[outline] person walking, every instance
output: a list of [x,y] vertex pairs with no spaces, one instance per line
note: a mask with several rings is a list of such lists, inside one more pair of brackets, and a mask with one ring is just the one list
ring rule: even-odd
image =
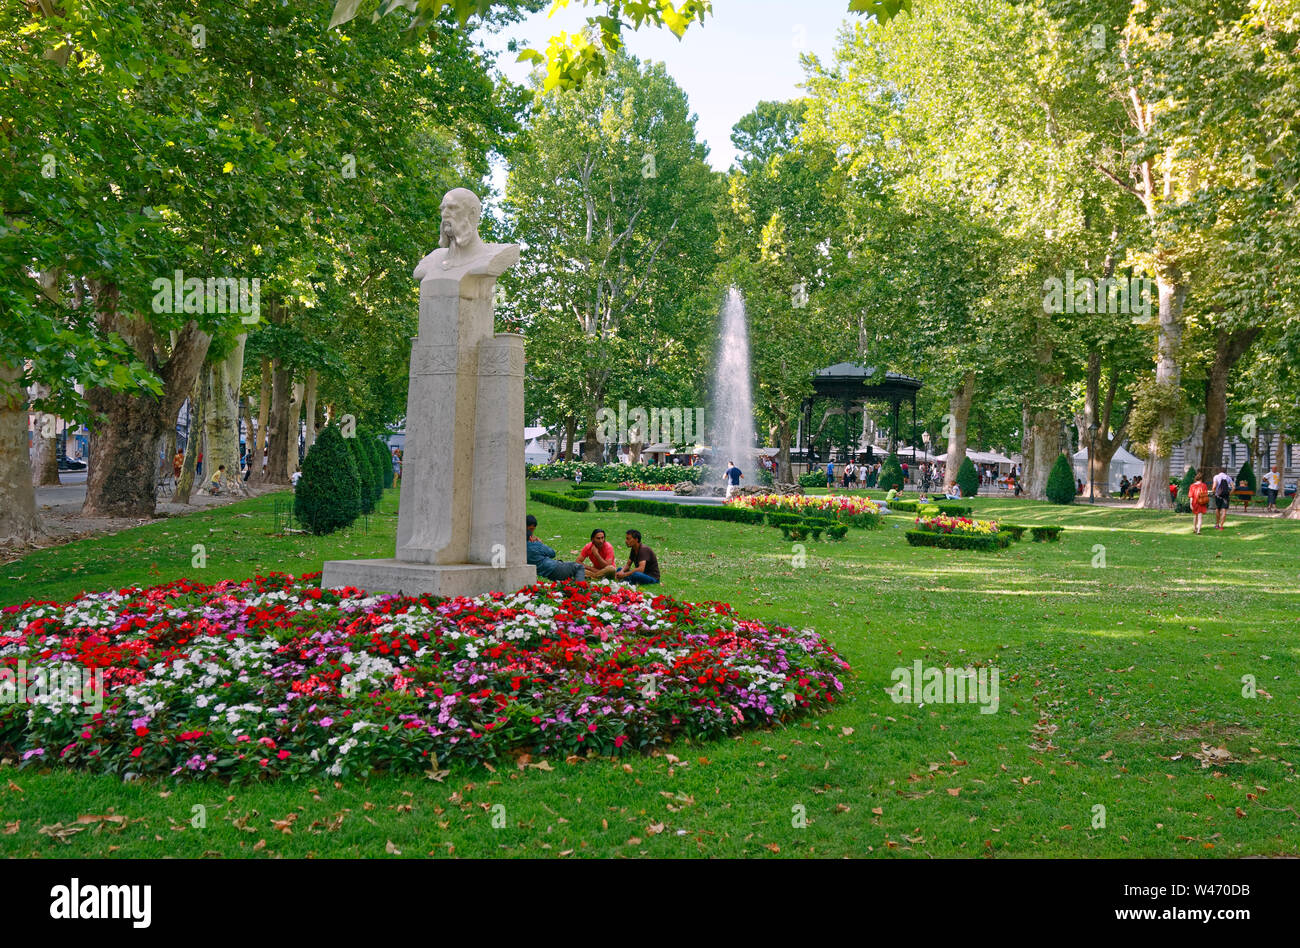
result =
[[825,471],[826,475],[826,484],[828,488],[833,488],[834,484],[834,465],[833,461],[828,461]]
[[1273,465],[1269,471],[1265,473],[1262,479],[1263,484],[1268,501],[1267,512],[1277,512],[1277,508],[1276,503],[1279,492],[1280,484],[1280,474],[1277,465]]
[[1196,479],[1189,487],[1189,501],[1194,518],[1194,533],[1200,535],[1203,515],[1207,512],[1209,503],[1209,490],[1199,472]]
[[1233,485],[1232,477],[1221,467],[1218,473],[1214,476],[1212,485],[1216,514],[1216,529],[1223,530],[1230,502]]
[[727,468],[724,473],[724,477],[726,484],[726,499],[729,499],[740,490],[740,483],[743,478],[743,474],[733,461],[729,460]]

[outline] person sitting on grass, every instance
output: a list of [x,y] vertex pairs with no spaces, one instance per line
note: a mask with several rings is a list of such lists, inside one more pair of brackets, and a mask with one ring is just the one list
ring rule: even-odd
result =
[[557,551],[538,540],[533,533],[539,523],[534,515],[528,515],[526,519],[527,532],[526,549],[527,564],[536,566],[537,575],[541,579],[559,580],[566,579],[576,579],[584,576],[584,568],[581,563],[556,560]]
[[962,499],[962,493],[960,485],[954,482],[950,489],[945,492],[945,499],[950,500],[958,500]]
[[891,504],[902,492],[897,488],[892,488],[892,486],[886,495],[886,505]]
[[592,531],[590,541],[577,553],[577,562],[581,563],[590,558],[590,563],[585,565],[586,578],[590,580],[603,578],[615,574],[618,570],[613,545],[607,542],[605,530],[598,528]]
[[625,540],[630,552],[627,566],[615,573],[615,578],[625,582],[638,585],[658,584],[661,580],[657,558],[653,550],[642,543],[642,537],[639,531],[633,529],[626,532]]

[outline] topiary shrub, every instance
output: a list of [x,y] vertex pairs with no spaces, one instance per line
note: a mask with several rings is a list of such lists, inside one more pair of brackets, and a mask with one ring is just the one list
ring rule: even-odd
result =
[[[1234,489],[1249,489],[1253,495],[1259,491],[1255,474],[1248,459],[1242,466],[1238,473],[1236,480]],[[1243,480],[1246,484],[1243,486]]]
[[372,436],[367,436],[361,439],[361,447],[367,461],[367,472],[366,485],[372,494],[376,508],[382,496],[384,487],[383,482],[382,462],[379,453],[380,449],[378,441]]
[[1065,527],[1060,526],[1034,526],[1030,528],[1031,538],[1036,542],[1057,542]]
[[355,435],[344,439],[346,445],[351,454],[356,469],[358,473],[358,507],[361,513],[366,514],[373,512],[375,505],[372,469],[366,452],[362,444],[363,438]]
[[897,454],[891,452],[882,464],[877,485],[879,489],[887,491],[891,489],[902,490],[904,485],[904,479],[900,463]]
[[1175,512],[1190,513],[1191,509],[1189,494],[1191,484],[1195,481],[1196,473],[1195,469],[1189,467],[1179,484],[1179,488],[1175,500]]
[[960,489],[963,498],[969,498],[977,495],[980,484],[980,478],[972,460],[967,456],[963,460],[957,474],[955,482]]
[[1061,504],[1069,504],[1073,502],[1076,496],[1077,487],[1073,471],[1069,461],[1065,454],[1059,454],[1049,473],[1045,491],[1047,499],[1052,503]]
[[331,426],[322,430],[304,459],[301,477],[295,490],[294,515],[309,532],[318,535],[331,533],[352,523],[359,516],[360,479],[353,453],[347,444],[351,439],[344,439],[336,427]]

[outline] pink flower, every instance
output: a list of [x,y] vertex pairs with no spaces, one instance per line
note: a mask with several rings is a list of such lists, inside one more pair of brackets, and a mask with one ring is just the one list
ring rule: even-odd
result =
[[290,756],[290,751],[286,750],[280,750],[277,755],[278,759],[283,760]]

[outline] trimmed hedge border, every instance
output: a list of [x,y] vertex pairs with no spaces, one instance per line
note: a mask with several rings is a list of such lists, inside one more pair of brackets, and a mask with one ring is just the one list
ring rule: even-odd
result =
[[975,534],[947,534],[916,530],[906,531],[906,539],[909,545],[935,547],[947,549],[976,550],[986,551],[1006,548],[1011,542],[1011,536],[1002,533],[981,535]]
[[970,517],[973,511],[973,507],[969,505],[965,505],[952,502],[932,501],[932,504],[938,508],[940,513],[951,516]]
[[595,499],[591,502],[595,505],[596,510],[603,512],[617,511],[617,501],[612,499]]
[[1063,526],[1035,526],[1030,528],[1032,539],[1036,542],[1046,541],[1051,542],[1058,542],[1061,533],[1065,530]]
[[566,510],[577,512],[585,512],[590,508],[587,499],[576,499],[552,492],[535,490],[529,492],[529,498],[533,501]]
[[1025,533],[1029,528],[1025,526],[998,522],[999,532],[1006,532],[1010,534],[1015,541],[1020,541]]

